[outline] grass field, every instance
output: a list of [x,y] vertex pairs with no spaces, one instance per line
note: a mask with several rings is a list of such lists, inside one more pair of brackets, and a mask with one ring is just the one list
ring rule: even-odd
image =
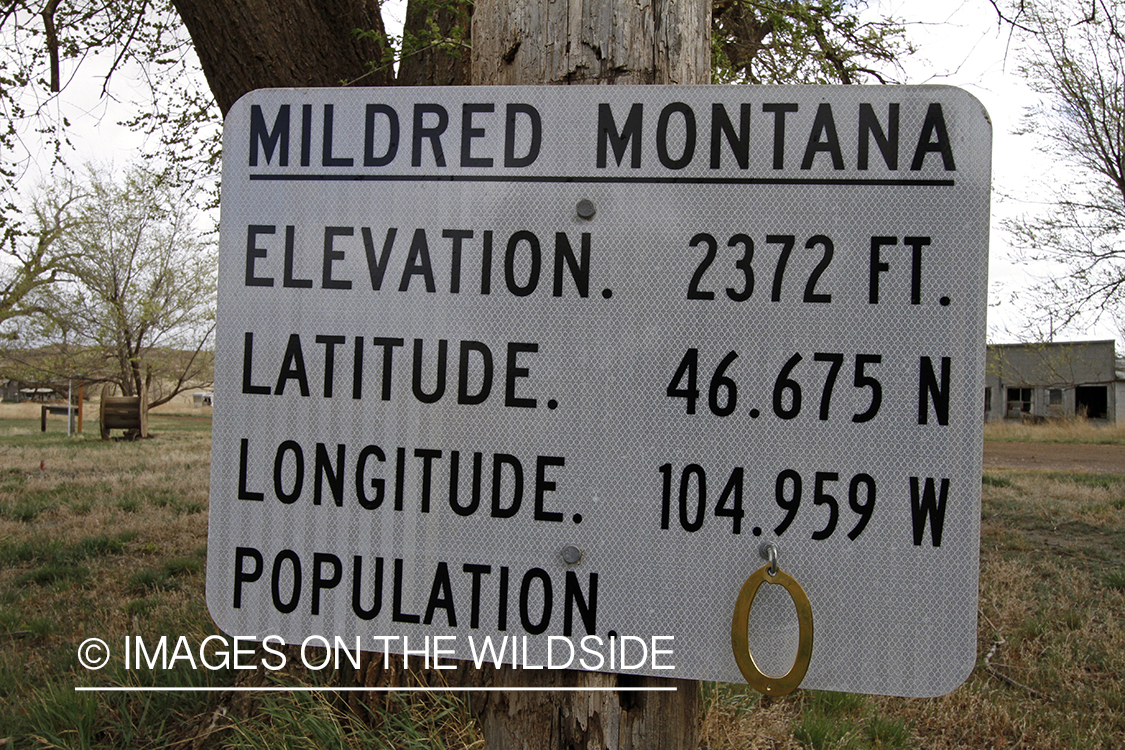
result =
[[[38,416],[0,419],[0,748],[264,748],[269,747],[482,748],[468,709],[457,698],[389,700],[357,714],[333,697],[163,693],[139,695],[75,693],[75,685],[231,685],[238,678],[231,670],[124,670],[114,662],[99,673],[78,665],[78,645],[94,635],[119,645],[127,635],[184,634],[197,643],[215,631],[203,604],[210,419],[196,415],[153,415],[151,441],[101,443],[89,423],[86,437],[67,437],[61,417],[48,433],[39,433]],[[858,749],[863,748],[1125,748],[1125,475],[990,470],[984,475],[978,665],[967,683],[942,699],[914,700],[802,691],[778,700],[764,699],[742,686],[706,684],[702,743],[710,750],[760,748]],[[993,436],[1005,440],[1105,441],[1107,432],[1075,430]],[[276,679],[324,684],[332,675],[287,672]]]

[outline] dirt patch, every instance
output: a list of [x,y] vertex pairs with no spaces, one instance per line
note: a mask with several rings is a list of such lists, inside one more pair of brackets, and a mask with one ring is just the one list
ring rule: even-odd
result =
[[1002,442],[986,441],[984,445],[984,468],[1008,468],[1032,470],[1125,474],[1125,445],[1080,443],[1076,444],[1041,442]]

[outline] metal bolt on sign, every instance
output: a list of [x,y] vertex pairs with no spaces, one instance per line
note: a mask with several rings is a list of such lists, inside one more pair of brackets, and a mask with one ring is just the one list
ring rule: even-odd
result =
[[[762,694],[773,696],[787,695],[797,688],[805,677],[811,657],[813,642],[813,622],[811,605],[805,592],[798,582],[779,568],[777,546],[771,543],[761,545],[759,554],[768,561],[745,581],[736,601],[731,630],[732,646],[738,667],[750,686]],[[792,598],[797,612],[799,628],[799,638],[797,655],[792,667],[785,675],[778,677],[768,676],[760,670],[749,648],[748,626],[750,610],[758,591],[763,583],[782,585]]]

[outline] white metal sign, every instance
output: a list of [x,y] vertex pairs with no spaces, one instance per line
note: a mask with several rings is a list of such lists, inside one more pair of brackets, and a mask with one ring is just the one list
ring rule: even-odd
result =
[[[916,696],[943,694],[964,681],[975,655],[991,124],[980,103],[960,90],[941,87],[629,87],[625,86],[288,90],[253,91],[234,106],[225,123],[218,335],[207,594],[215,621],[229,633],[297,642],[313,634],[396,653],[550,666],[741,682],[731,646],[731,614],[742,583],[761,565],[760,544],[774,542],[781,567],[807,591],[816,627],[805,687]],[[750,646],[766,673],[785,673],[796,650],[796,619],[788,593],[767,585],[750,611]]]

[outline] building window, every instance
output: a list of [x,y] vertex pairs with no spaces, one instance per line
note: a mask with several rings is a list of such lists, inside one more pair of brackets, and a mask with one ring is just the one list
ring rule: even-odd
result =
[[1048,401],[1049,405],[1054,406],[1061,405],[1063,402],[1063,393],[1062,389],[1053,388],[1048,390]]
[[1007,414],[1031,413],[1032,393],[1032,388],[1008,388],[1007,389]]
[[1076,415],[1092,419],[1107,419],[1108,405],[1108,395],[1106,386],[1077,386],[1076,391]]
[[984,391],[984,409],[986,413],[992,411],[992,391],[990,387],[986,387]]

